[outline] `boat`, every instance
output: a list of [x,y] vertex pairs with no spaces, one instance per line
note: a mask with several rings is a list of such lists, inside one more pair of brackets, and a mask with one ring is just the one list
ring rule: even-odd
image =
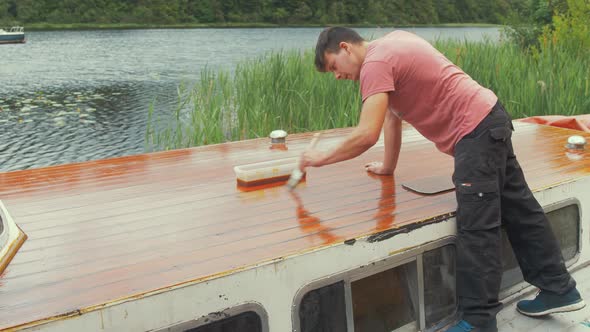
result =
[[[0,196],[3,220],[11,220],[28,236],[0,276],[0,331],[182,331],[281,332],[344,331],[348,332],[413,331],[436,331],[456,319],[455,270],[456,198],[448,183],[453,167],[453,158],[441,153],[414,128],[404,125],[402,150],[395,176],[374,176],[364,171],[362,164],[383,158],[383,138],[364,154],[353,160],[309,170],[303,182],[291,192],[281,185],[266,184],[259,188],[239,188],[233,167],[296,157],[306,148],[314,133],[289,135],[283,149],[273,149],[265,138],[56,166],[0,173]],[[590,237],[590,156],[585,149],[569,145],[575,136],[590,139],[590,134],[568,129],[515,121],[514,147],[531,188],[546,211],[568,267],[578,281],[578,287],[583,296],[590,300]],[[507,240],[503,242],[504,272],[501,295],[506,307],[498,315],[499,331],[572,331],[586,323],[590,307],[573,313],[551,315],[552,319],[534,319],[515,313],[514,304],[518,299],[534,296],[535,289],[523,281]],[[324,130],[317,148],[326,150],[339,144],[353,129]]]
[[24,28],[19,26],[15,26],[13,27],[12,27],[7,31],[3,29],[0,29],[0,44],[22,43],[26,43],[25,37]]

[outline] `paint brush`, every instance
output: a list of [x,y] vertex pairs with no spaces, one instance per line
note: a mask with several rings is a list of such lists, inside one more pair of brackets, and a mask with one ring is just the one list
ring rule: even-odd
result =
[[[299,169],[299,163],[298,163],[296,168],[294,169],[289,178],[286,184],[289,190],[293,190],[299,183],[303,177],[305,173]],[[320,133],[315,133],[307,149],[313,149],[317,143],[319,139],[320,135]]]

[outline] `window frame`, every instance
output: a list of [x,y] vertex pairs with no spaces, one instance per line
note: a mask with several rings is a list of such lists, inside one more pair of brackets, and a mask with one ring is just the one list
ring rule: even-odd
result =
[[268,321],[268,313],[260,303],[254,302],[245,303],[205,315],[193,320],[187,321],[154,331],[157,332],[182,332],[186,330],[200,327],[229,318],[248,312],[254,312],[260,318],[262,327],[261,332],[270,332]]
[[418,290],[418,317],[416,321],[419,331],[434,331],[449,323],[457,315],[457,309],[449,316],[430,329],[426,330],[424,276],[423,255],[425,252],[441,248],[448,245],[456,246],[455,242],[456,236],[448,236],[441,239],[415,247],[406,248],[403,252],[392,252],[389,257],[369,262],[365,265],[349,270],[340,272],[327,277],[310,282],[298,290],[293,300],[292,307],[292,321],[293,331],[301,331],[299,313],[302,299],[308,292],[342,281],[344,285],[344,292],[346,312],[347,328],[347,332],[354,332],[354,315],[352,305],[352,294],[351,283],[359,280],[411,262],[416,262]]

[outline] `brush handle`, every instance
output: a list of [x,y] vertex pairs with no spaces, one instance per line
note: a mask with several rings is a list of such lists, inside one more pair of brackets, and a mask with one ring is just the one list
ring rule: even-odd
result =
[[319,132],[314,134],[312,139],[308,147],[308,149],[313,149],[317,144],[321,135]]
[[[305,172],[300,170],[298,165],[297,166],[292,172],[291,175],[286,184],[286,186],[290,189],[288,190],[293,190],[301,180],[302,179]],[[309,149],[313,149],[317,143],[321,135],[321,133],[315,133],[312,139],[307,148],[309,151]],[[299,164],[300,159],[298,159],[298,164]]]

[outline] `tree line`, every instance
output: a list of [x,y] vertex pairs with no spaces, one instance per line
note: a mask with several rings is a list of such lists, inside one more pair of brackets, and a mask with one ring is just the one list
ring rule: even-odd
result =
[[184,24],[269,23],[282,25],[293,24],[437,24],[446,23],[504,23],[507,18],[526,10],[533,0],[339,0],[0,0],[0,22],[68,24],[76,23],[117,24]]

